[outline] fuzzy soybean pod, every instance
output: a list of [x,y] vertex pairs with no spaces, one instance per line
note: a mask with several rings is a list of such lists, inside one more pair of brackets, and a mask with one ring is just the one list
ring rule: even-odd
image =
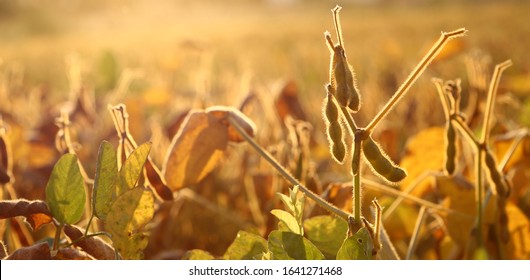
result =
[[490,182],[494,187],[494,192],[496,192],[498,196],[505,198],[509,196],[509,188],[508,184],[497,168],[497,166],[492,154],[488,149],[485,153],[485,163],[488,171]]
[[355,84],[354,73],[352,67],[348,64],[344,50],[341,45],[337,44],[333,49],[330,70],[330,79],[333,89],[338,102],[341,106],[347,107],[356,113],[360,108],[360,96]]
[[385,154],[377,143],[370,137],[369,137],[363,141],[363,152],[365,157],[370,164],[374,171],[390,182],[398,182],[402,180],[406,177],[406,172],[401,168],[391,161],[389,157]]
[[338,107],[332,95],[328,92],[326,99],[324,101],[324,118],[327,130],[328,141],[330,150],[333,157],[338,163],[343,164],[346,153],[346,146],[344,140],[342,128],[343,128],[340,122]]
[[446,131],[445,137],[446,135],[445,144],[446,148],[445,165],[444,163],[446,175],[453,175],[455,170],[456,160],[456,135],[455,130],[451,122],[452,121],[448,121],[446,125]]

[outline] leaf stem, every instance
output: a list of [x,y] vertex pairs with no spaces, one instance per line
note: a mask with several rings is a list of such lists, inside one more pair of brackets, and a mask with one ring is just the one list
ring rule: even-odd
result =
[[342,210],[331,204],[304,186],[296,179],[280,164],[266,151],[249,135],[245,131],[233,118],[231,114],[228,118],[229,123],[236,129],[239,133],[258,153],[262,157],[270,163],[286,180],[290,182],[293,186],[298,185],[301,191],[307,196],[314,201],[323,208],[328,211],[334,214],[347,221],[350,214]]
[[[361,201],[361,170],[360,161],[361,153],[354,153],[355,158],[353,160],[356,165],[358,169],[357,173],[353,175],[353,199],[354,201],[353,206],[353,210],[355,222],[360,223],[361,221],[361,212],[362,208]],[[362,142],[361,138],[356,136],[354,140],[355,146],[361,148]]]
[[503,62],[496,65],[490,84],[489,88],[487,101],[486,105],[485,118],[483,124],[481,143],[487,143],[489,136],[491,127],[490,123],[491,121],[491,117],[493,113],[494,103],[498,87],[499,81],[503,71],[512,65],[512,60],[507,60]]
[[411,73],[406,80],[398,89],[382,110],[375,116],[366,128],[369,134],[373,131],[379,122],[385,117],[404,95],[410,88],[421,74],[426,68],[434,59],[439,53],[450,38],[451,39],[464,35],[467,31],[464,27],[451,32],[442,32],[442,33],[438,40],[431,48]]
[[413,233],[412,237],[411,238],[407,252],[406,257],[407,260],[410,260],[416,248],[417,243],[419,236],[420,231],[426,217],[426,210],[427,210],[425,206],[422,206],[420,209]]
[[59,245],[60,241],[60,237],[62,232],[63,226],[64,228],[64,223],[62,223],[57,226],[56,225],[55,239],[54,237],[53,249],[51,250],[55,251],[58,250]]

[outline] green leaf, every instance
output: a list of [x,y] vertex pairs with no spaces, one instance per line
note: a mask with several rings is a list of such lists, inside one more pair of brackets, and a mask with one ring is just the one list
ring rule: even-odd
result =
[[55,165],[51,174],[45,190],[46,196],[46,201],[53,215],[60,223],[67,224],[74,224],[80,220],[84,211],[86,195],[84,185],[84,181],[79,168],[77,157],[75,154],[64,154]]
[[303,234],[302,230],[295,217],[291,214],[285,211],[277,209],[270,210],[272,211],[270,212],[275,216],[285,225],[286,225],[289,230],[294,233],[301,235],[303,235]]
[[148,237],[146,233],[142,231],[144,226],[153,218],[154,212],[154,197],[151,191],[139,187],[127,191],[116,199],[112,205],[105,222],[105,228],[111,235],[114,246],[125,259],[143,259],[143,251],[148,242]]
[[366,228],[362,228],[352,236],[346,239],[337,253],[336,260],[372,260],[372,254],[373,244],[369,233]]
[[320,249],[327,259],[334,259],[346,236],[348,228],[347,222],[340,218],[334,216],[325,215],[321,216],[317,216],[304,221],[304,227],[307,238],[312,242]]
[[142,173],[143,168],[149,154],[151,148],[151,144],[152,143],[148,142],[141,145],[132,152],[126,160],[121,169],[119,173],[120,183],[118,194],[120,194],[126,191],[135,187]]
[[194,249],[194,250],[187,251],[184,255],[182,259],[185,260],[213,260],[214,258],[209,252],[202,250],[198,249]]
[[275,230],[270,233],[268,239],[268,248],[272,255],[272,259],[279,260],[323,260],[324,256],[312,242],[302,236],[294,233]]
[[110,210],[112,204],[115,200],[117,195],[116,192],[116,187],[118,175],[117,158],[117,153],[113,146],[108,141],[103,141],[99,148],[94,182],[93,199],[93,208],[97,217],[103,220],[105,220],[107,214]]
[[267,251],[267,242],[265,239],[258,235],[244,231],[239,231],[236,238],[233,242],[228,248],[223,257],[224,259],[231,260],[251,260],[257,255],[261,254]]
[[292,202],[290,197],[285,195],[281,193],[276,193],[276,194],[284,204],[287,209],[288,210],[292,213],[295,213],[295,207]]

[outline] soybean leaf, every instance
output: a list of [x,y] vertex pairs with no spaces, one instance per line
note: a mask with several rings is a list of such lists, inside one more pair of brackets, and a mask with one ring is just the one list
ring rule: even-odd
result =
[[148,240],[147,234],[143,231],[143,227],[153,218],[154,212],[154,197],[151,191],[138,187],[127,191],[116,199],[112,205],[105,222],[106,229],[112,236],[112,240],[115,247],[122,256],[126,259],[143,259],[143,249],[147,246]]
[[93,208],[97,217],[104,220],[112,204],[116,198],[116,187],[118,175],[117,158],[117,153],[113,146],[108,141],[103,141],[99,148],[96,166],[96,172],[94,181],[93,200]]
[[119,195],[126,191],[135,187],[142,173],[143,168],[149,154],[151,148],[151,144],[152,143],[148,142],[141,145],[137,148],[129,155],[124,164],[121,168],[119,172],[119,178],[120,184],[118,194]]
[[373,244],[371,238],[367,229],[363,227],[352,236],[345,240],[337,253],[336,260],[371,260],[372,256]]
[[220,123],[216,117],[201,111],[192,111],[185,119],[179,131],[173,139],[163,167],[163,173],[169,188],[174,191],[184,187],[198,183],[216,167],[223,155],[228,145],[228,131],[226,126]]
[[290,232],[281,231],[275,230],[270,233],[268,237],[268,248],[272,255],[272,259],[279,260],[320,260],[324,259],[324,255],[319,250],[312,242],[300,235]]
[[23,247],[15,251],[7,257],[7,260],[51,260],[51,254],[49,245],[45,242],[41,243],[37,243],[28,247]]
[[301,235],[304,233],[301,230],[301,228],[296,219],[293,215],[285,211],[277,209],[270,210],[272,211],[270,212],[275,216],[285,225],[286,225],[289,230],[290,231],[296,234]]
[[67,224],[73,224],[77,222],[81,219],[84,209],[86,197],[83,180],[78,163],[77,156],[73,154],[64,154],[59,160],[54,167],[47,185],[46,188],[46,201],[53,215],[60,223]]
[[224,259],[231,260],[250,260],[254,258],[254,257],[267,251],[267,242],[265,239],[258,235],[244,231],[239,231],[236,238],[233,242],[228,248],[223,257]]
[[293,204],[290,197],[284,194],[280,193],[276,193],[276,194],[284,204],[287,209],[292,213],[295,213],[295,205],[293,205]]
[[334,259],[346,236],[348,225],[344,220],[333,216],[326,215],[322,216],[317,216],[304,221],[304,227],[307,238],[320,249],[327,259]]
[[52,215],[45,202],[40,200],[30,201],[22,199],[14,200],[0,201],[0,219],[10,218],[18,216],[25,216],[27,221],[31,226],[34,230],[38,230],[42,225],[52,222]]
[[202,250],[198,249],[194,249],[194,250],[187,251],[183,257],[184,260],[213,260],[214,258],[209,252]]

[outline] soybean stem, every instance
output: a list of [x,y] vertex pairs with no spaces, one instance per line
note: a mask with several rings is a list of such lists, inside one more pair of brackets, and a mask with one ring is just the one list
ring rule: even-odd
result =
[[486,106],[485,118],[483,124],[481,143],[487,143],[489,136],[491,127],[490,122],[493,111],[494,103],[498,87],[499,81],[503,71],[512,65],[512,60],[507,60],[496,65],[490,84],[489,88],[487,101]]
[[370,134],[377,125],[391,110],[410,88],[425,69],[434,59],[445,45],[449,39],[464,35],[468,31],[464,28],[463,28],[450,32],[443,32],[438,40],[417,65],[408,77],[404,83],[400,86],[396,92],[381,111],[375,116],[366,128],[369,134]]
[[304,186],[296,179],[280,164],[266,151],[249,135],[246,132],[233,118],[231,115],[227,118],[229,122],[239,133],[258,153],[262,157],[266,160],[288,181],[293,185],[298,185],[301,191],[307,196],[314,201],[323,208],[328,211],[334,214],[347,221],[350,214],[342,210],[331,204],[319,196],[308,189]]

